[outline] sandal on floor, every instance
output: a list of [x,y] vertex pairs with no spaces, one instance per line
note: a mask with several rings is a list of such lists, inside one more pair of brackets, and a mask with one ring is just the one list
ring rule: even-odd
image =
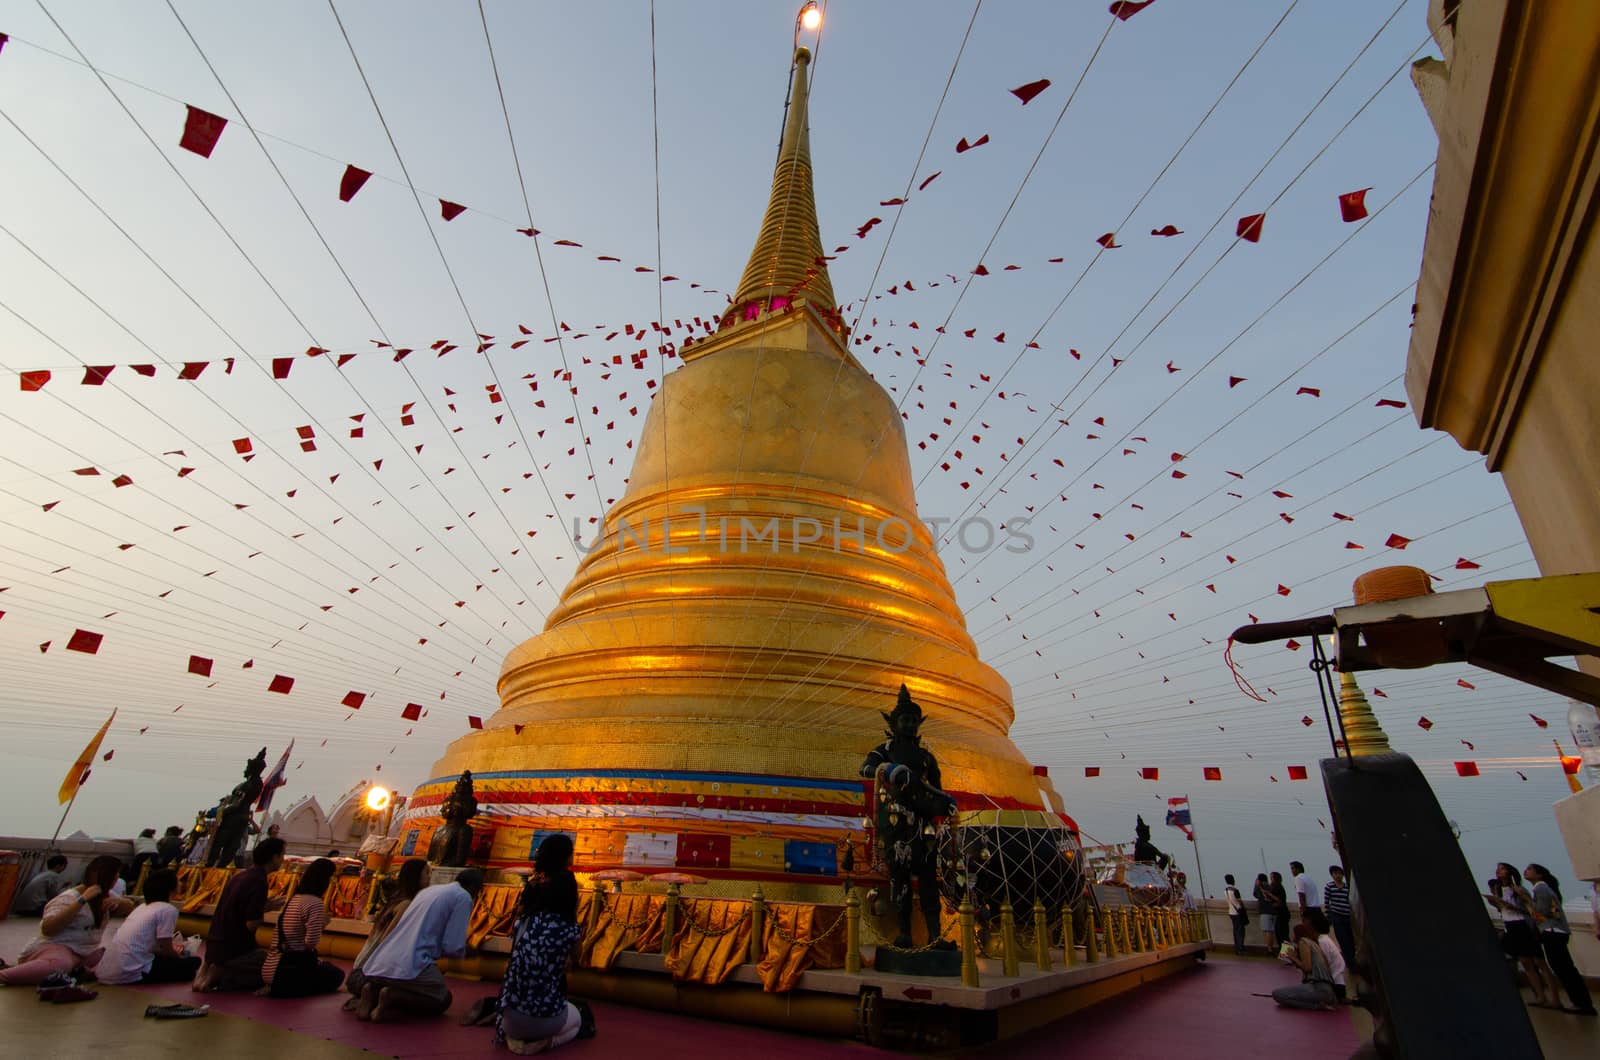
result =
[[167,1019],[187,1019],[203,1017],[209,1013],[209,1005],[201,1005],[197,1006],[180,1003],[174,1003],[165,1005],[151,1005],[147,1007],[144,1014],[146,1018]]

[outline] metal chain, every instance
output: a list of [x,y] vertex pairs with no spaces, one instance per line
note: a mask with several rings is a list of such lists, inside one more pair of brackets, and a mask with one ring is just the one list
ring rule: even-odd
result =
[[751,915],[751,906],[747,904],[738,918],[731,924],[721,929],[715,929],[704,926],[692,915],[692,906],[688,903],[680,903],[680,907],[684,915],[685,922],[696,931],[707,937],[720,937],[738,930]]
[[[920,953],[932,951],[940,942],[947,941],[941,937],[922,946],[903,949],[883,940],[878,934],[870,918],[863,917],[861,922],[870,938],[868,944],[896,950],[903,953]],[[958,940],[947,940],[956,941],[959,946]]]
[[831,926],[824,931],[806,939],[795,938],[784,929],[779,918],[775,916],[769,918],[768,922],[779,937],[794,945],[815,945],[827,939],[844,924],[848,913],[842,911]]
[[647,906],[645,915],[637,922],[619,918],[607,905],[605,893],[601,892],[595,897],[599,904],[599,916],[609,922],[622,926],[625,930],[642,931],[647,927],[652,917]]

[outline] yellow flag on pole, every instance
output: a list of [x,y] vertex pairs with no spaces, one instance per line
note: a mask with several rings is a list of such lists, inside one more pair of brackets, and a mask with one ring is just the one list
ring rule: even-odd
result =
[[65,804],[74,797],[86,776],[106,734],[116,715],[116,708],[80,754],[63,781],[58,793],[58,804]]

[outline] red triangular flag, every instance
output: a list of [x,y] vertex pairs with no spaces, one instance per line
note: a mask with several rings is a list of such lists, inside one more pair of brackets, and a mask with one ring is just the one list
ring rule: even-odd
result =
[[269,683],[268,691],[280,694],[288,694],[292,689],[294,682],[293,678],[283,675],[275,675]]
[[1468,690],[1475,690],[1476,686],[1464,679],[1458,679],[1456,683],[1458,686]]
[[1368,212],[1364,202],[1365,195],[1371,188],[1365,188],[1356,191],[1340,194],[1338,198],[1342,220],[1348,223],[1368,217]]
[[1115,242],[1115,232],[1108,232],[1098,237],[1094,240],[1104,248],[1109,249],[1120,248],[1122,245]]
[[420,718],[422,711],[420,705],[413,703],[409,703],[403,708],[402,715],[403,719],[414,721]]
[[1126,21],[1156,1],[1154,0],[1117,0],[1109,6],[1108,12],[1120,20]]
[[965,137],[960,138],[955,151],[959,154],[986,144],[989,142],[989,136],[986,132],[976,140],[969,143]]
[[1540,729],[1548,728],[1549,724],[1547,720],[1543,719],[1536,715],[1530,713],[1529,716]]
[[348,165],[340,181],[339,197],[341,201],[349,203],[373,174],[353,165]]
[[180,143],[180,147],[207,158],[211,155],[228,120],[188,104],[184,131]]
[[1479,776],[1480,772],[1477,764],[1473,761],[1456,761],[1454,766],[1458,776],[1463,777],[1472,777]]
[[1430,730],[1433,726],[1433,722],[1425,716],[1421,716],[1418,720],[1417,725],[1425,731]]
[[1307,768],[1303,766],[1298,766],[1292,765],[1287,767],[1288,779],[1291,781],[1303,781],[1308,779]]
[[481,730],[483,727],[482,719],[478,716],[470,715],[466,718],[470,728]]
[[20,389],[25,392],[41,390],[51,377],[50,370],[32,370],[20,372]]
[[82,385],[102,385],[115,366],[85,366],[85,373]]
[[1205,781],[1222,781],[1222,772],[1220,767],[1203,767],[1203,773]]
[[1480,569],[1481,565],[1463,557],[1458,559],[1454,565],[1456,569],[1465,570],[1471,570]]
[[1097,778],[1100,774],[1100,767],[1085,767],[1084,774],[1086,778]]
[[452,220],[466,210],[465,206],[441,199],[440,204],[441,216],[447,222]]
[[1246,241],[1254,243],[1259,242],[1265,214],[1254,214],[1239,218],[1236,229],[1236,235]]
[[188,666],[189,673],[205,677],[211,677],[214,660],[196,655],[191,655]]
[[1411,539],[1405,537],[1401,535],[1392,533],[1385,541],[1385,546],[1397,550],[1404,550],[1411,543]]
[[1045,90],[1050,87],[1051,83],[1050,79],[1040,79],[1009,90],[1025,105]]
[[1159,767],[1142,767],[1139,772],[1142,779],[1150,781],[1155,781],[1159,780]]
[[364,702],[367,694],[355,691],[349,691],[341,701],[342,705],[353,710],[360,709]]

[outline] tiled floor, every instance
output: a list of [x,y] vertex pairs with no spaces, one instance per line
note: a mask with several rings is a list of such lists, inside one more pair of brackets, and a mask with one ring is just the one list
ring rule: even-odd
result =
[[[213,1014],[203,1020],[159,1023],[142,1017],[145,1004],[168,1000],[197,1001],[186,984],[139,988],[103,988],[99,1000],[69,1007],[38,1004],[31,989],[0,989],[0,1055],[77,1057],[104,1053],[125,1060],[147,1057],[271,1057],[275,1060],[341,1060],[363,1056],[459,1057],[492,1055],[490,1029],[457,1027],[453,1017],[496,985],[452,980],[456,1001],[446,1019],[389,1026],[362,1024],[340,1009],[344,995],[278,1002],[245,994],[206,994]],[[1292,972],[1275,962],[1214,954],[1206,963],[1022,1036],[971,1052],[983,1060],[1042,1060],[1070,1054],[1105,1058],[1136,1057],[1323,1060],[1348,1057],[1363,1035],[1365,1015],[1356,1009],[1324,1014],[1283,1010],[1262,994],[1293,980]],[[597,1003],[598,1038],[564,1047],[561,1054],[575,1059],[623,1056],[657,1059],[807,1060],[820,1056],[887,1056],[857,1042],[826,1040],[603,1003]],[[1596,1021],[1532,1010],[1547,1057],[1600,1056],[1600,1028]],[[13,959],[38,922],[0,921],[0,954]]]

